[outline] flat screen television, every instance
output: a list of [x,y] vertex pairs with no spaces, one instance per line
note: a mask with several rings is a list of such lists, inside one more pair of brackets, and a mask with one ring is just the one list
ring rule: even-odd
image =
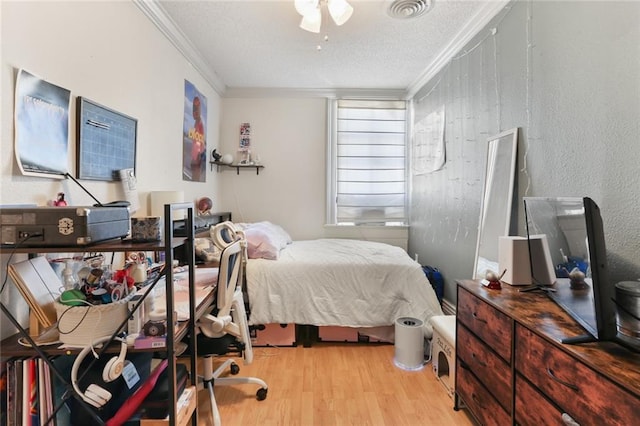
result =
[[536,268],[531,262],[532,281],[577,321],[588,333],[568,339],[562,343],[578,343],[602,340],[617,340],[615,293],[615,285],[609,281],[603,225],[599,207],[592,199],[575,197],[551,198],[523,197],[528,241],[535,235],[545,235],[555,276],[555,283],[541,282],[537,279],[537,275],[547,275],[547,268],[541,268],[538,261]]

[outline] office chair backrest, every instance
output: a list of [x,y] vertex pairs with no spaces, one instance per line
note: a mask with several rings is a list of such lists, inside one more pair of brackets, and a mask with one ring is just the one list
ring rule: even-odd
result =
[[199,330],[208,338],[219,338],[227,334],[235,336],[243,345],[242,354],[245,364],[251,364],[253,356],[251,340],[242,289],[243,279],[243,266],[246,261],[247,246],[246,237],[243,231],[236,228],[232,222],[224,222],[211,228],[210,233],[215,245],[221,249],[220,263],[219,267],[216,304],[217,312],[202,315],[198,321]]
[[224,222],[214,226],[211,230],[211,236],[214,242],[222,251],[220,258],[217,293],[218,316],[229,315],[231,309],[234,292],[237,286],[241,285],[243,275],[241,266],[244,251],[243,249],[246,244],[243,233],[238,231],[232,222]]
[[217,289],[217,304],[219,316],[228,315],[230,312],[235,289],[240,284],[241,268],[241,262],[242,250],[241,241],[235,241],[223,249],[220,260]]
[[213,242],[218,248],[223,249],[230,244],[235,241],[241,238],[243,234],[236,227],[231,221],[225,221],[214,226],[210,228],[210,236]]

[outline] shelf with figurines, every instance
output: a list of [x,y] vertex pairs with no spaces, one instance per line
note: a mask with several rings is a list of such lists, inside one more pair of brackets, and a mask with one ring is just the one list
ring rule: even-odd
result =
[[234,163],[233,160],[233,156],[230,154],[220,155],[215,148],[212,152],[212,158],[210,162],[211,171],[213,171],[213,166],[216,165],[216,171],[220,171],[220,167],[235,168],[238,175],[239,175],[241,169],[255,169],[258,176],[260,171],[265,166],[258,160],[254,159],[252,160],[248,154],[247,157],[249,158],[244,158],[238,162]]

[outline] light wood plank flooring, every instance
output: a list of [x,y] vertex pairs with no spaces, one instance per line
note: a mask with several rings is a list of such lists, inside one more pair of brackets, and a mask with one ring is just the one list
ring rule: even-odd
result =
[[[399,369],[393,365],[394,345],[319,343],[312,347],[254,348],[254,362],[246,367],[239,359],[240,376],[254,376],[265,380],[269,386],[268,397],[263,401],[258,401],[255,396],[257,385],[218,386],[215,392],[223,426],[244,425],[443,425],[473,425],[465,410],[453,411],[453,402],[433,373],[429,364],[420,372],[410,372]],[[211,425],[210,408],[207,391],[199,391],[199,426]]]

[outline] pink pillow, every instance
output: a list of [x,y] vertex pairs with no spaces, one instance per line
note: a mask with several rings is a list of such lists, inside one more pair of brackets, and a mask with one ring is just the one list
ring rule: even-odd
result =
[[248,245],[248,258],[253,259],[260,258],[272,260],[277,260],[279,257],[280,250],[293,241],[288,233],[281,227],[268,222],[258,222],[247,225],[244,229]]

